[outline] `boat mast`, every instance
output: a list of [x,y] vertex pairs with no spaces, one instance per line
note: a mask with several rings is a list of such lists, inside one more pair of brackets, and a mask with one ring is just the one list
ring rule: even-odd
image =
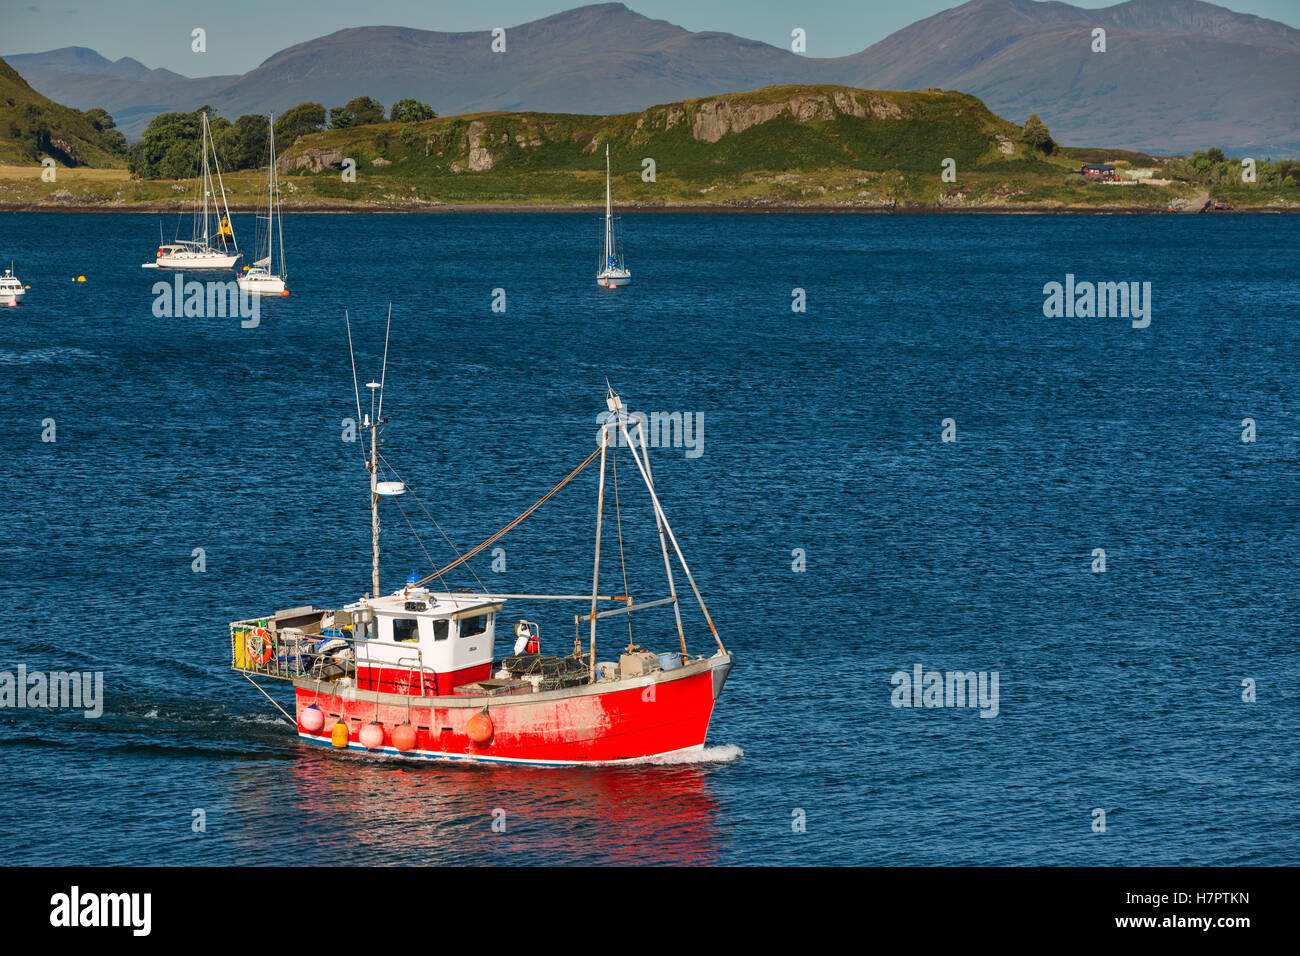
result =
[[605,239],[604,258],[602,264],[602,269],[609,267],[612,250],[612,209],[610,175],[609,145],[607,141],[606,146],[607,186],[607,194],[605,224]]
[[370,437],[370,453],[367,465],[370,477],[370,488],[372,547],[372,596],[377,598],[379,594],[379,542],[380,526],[378,508],[377,475],[377,446],[378,422],[375,416],[375,390],[380,388],[380,383],[370,382],[366,386],[371,390],[372,408],[368,422]]
[[[383,421],[382,416],[383,387],[386,376],[386,364],[391,323],[391,303],[390,305],[385,340],[384,355],[380,382],[368,382],[367,387],[371,390],[372,408],[367,427],[370,433],[370,452],[366,467],[370,475],[370,487],[372,542],[372,596],[379,597],[380,525],[378,507],[378,430]],[[375,406],[375,389],[378,389],[378,410]]]
[[274,222],[274,186],[275,164],[273,129],[270,129],[270,145],[268,187],[268,223],[267,246],[267,273],[273,275],[271,258],[273,246]]
[[201,160],[202,178],[201,186],[203,193],[203,245],[205,249],[209,248],[209,233],[208,202],[209,190],[211,179],[208,158],[208,139],[209,127],[206,110],[201,115],[202,135]]
[[[280,270],[278,274],[281,278],[287,278],[287,271],[284,260],[282,219],[279,205],[275,201],[278,195],[278,183],[276,177],[275,152],[273,121],[273,114],[269,114],[269,125],[271,156],[271,166],[270,170],[272,186],[272,200],[278,227],[277,232],[279,242],[280,260]],[[268,259],[270,255],[270,244],[268,240]]]
[[591,681],[595,682],[596,666],[595,643],[597,612],[597,604],[599,592],[599,575],[605,477],[606,453],[608,442],[608,424],[601,427],[601,469],[599,478],[593,576],[592,599],[590,617],[590,653],[589,674]]

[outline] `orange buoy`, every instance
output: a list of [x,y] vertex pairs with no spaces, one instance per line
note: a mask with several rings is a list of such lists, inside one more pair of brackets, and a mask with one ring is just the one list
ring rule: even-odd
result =
[[282,291],[281,295],[282,297],[286,297],[290,295],[289,291],[287,289]]
[[415,747],[416,733],[414,728],[409,722],[405,722],[394,728],[391,734],[391,738],[394,746],[399,752],[411,751]]
[[466,726],[466,731],[470,740],[480,744],[485,743],[492,738],[494,731],[493,722],[486,712],[481,712],[471,717]]
[[342,749],[347,747],[349,739],[349,729],[347,723],[340,719],[333,727],[331,735],[331,742],[334,747]]

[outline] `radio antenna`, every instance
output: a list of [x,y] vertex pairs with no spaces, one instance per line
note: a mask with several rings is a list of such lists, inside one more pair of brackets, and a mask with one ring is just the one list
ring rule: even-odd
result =
[[381,374],[381,378],[379,394],[379,407],[377,415],[377,419],[382,420],[383,387],[386,376],[386,367],[389,342],[389,335],[391,328],[391,301],[388,308],[388,315],[385,338],[385,344]]
[[354,385],[354,394],[356,402],[357,416],[356,421],[359,428],[361,424],[361,408],[359,400],[359,387],[356,372],[355,357],[350,327],[350,318],[347,310],[345,310],[345,323],[347,327],[347,333]]

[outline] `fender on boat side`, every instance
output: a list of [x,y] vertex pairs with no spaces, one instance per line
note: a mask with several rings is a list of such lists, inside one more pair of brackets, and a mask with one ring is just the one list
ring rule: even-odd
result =
[[295,688],[322,695],[339,697],[343,699],[399,706],[481,709],[486,706],[497,708],[571,699],[578,696],[592,696],[639,689],[711,672],[713,698],[717,699],[732,664],[731,654],[719,652],[709,658],[693,661],[671,671],[656,671],[646,675],[550,691],[489,697],[468,695],[420,696],[363,690],[353,686],[338,688],[334,683],[305,678],[294,679]]

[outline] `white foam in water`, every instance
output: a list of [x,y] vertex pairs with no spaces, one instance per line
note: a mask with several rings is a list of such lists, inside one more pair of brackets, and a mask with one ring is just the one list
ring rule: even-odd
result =
[[735,745],[727,744],[725,745],[709,746],[697,751],[688,751],[654,757],[644,758],[619,762],[625,766],[631,764],[664,765],[721,764],[733,762],[743,757],[743,749]]
[[13,351],[0,351],[0,365],[51,364],[61,362],[80,362],[85,360],[99,358],[93,353],[77,347],[51,347],[17,352]]

